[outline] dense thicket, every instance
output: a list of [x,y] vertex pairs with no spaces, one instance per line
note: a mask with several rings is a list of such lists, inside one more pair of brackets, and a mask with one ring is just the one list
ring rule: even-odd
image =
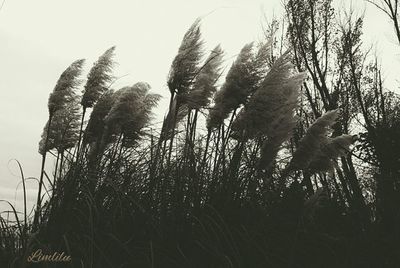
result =
[[[152,110],[160,99],[159,95],[151,93],[150,85],[143,81],[117,90],[111,89],[114,46],[106,51],[92,67],[81,98],[74,91],[78,86],[82,61],[75,62],[64,72],[49,100],[49,121],[45,127],[39,149],[44,159],[39,186],[47,186],[43,197],[39,195],[34,219],[18,220],[16,226],[0,217],[0,264],[23,265],[27,256],[36,248],[71,253],[73,267],[395,267],[400,265],[400,96],[385,87],[378,58],[368,54],[362,43],[363,18],[348,12],[339,17],[330,0],[285,0],[286,34],[279,37],[277,20],[269,23],[265,32],[266,40],[245,45],[223,76],[223,51],[220,45],[208,53],[204,49],[199,19],[189,28],[172,63],[167,82],[170,93],[170,105],[159,129],[152,124]],[[43,182],[44,164],[48,151],[55,157],[55,171]],[[86,109],[92,109],[88,121],[84,121]]]

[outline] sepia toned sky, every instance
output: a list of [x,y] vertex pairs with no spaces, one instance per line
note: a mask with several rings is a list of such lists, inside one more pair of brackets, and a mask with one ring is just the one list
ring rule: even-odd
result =
[[[167,96],[166,78],[173,58],[176,53],[185,32],[197,17],[202,17],[202,32],[208,51],[220,43],[226,54],[227,63],[237,54],[245,43],[260,39],[264,13],[270,20],[274,15],[279,18],[282,13],[281,0],[170,0],[166,1],[136,0],[116,0],[112,1],[92,0],[6,0],[0,12],[0,199],[6,199],[13,203],[17,197],[17,208],[20,208],[22,197],[21,186],[15,191],[20,181],[16,163],[9,160],[16,159],[21,163],[26,177],[39,177],[41,156],[37,153],[38,144],[43,127],[47,119],[47,99],[62,71],[75,60],[81,58],[86,58],[85,71],[89,69],[98,56],[111,46],[116,45],[116,60],[118,64],[115,71],[115,75],[122,78],[115,83],[115,88],[133,84],[139,81],[146,81],[151,85],[154,92]],[[376,9],[362,0],[353,0],[353,7],[358,12],[365,12],[364,40],[366,44],[375,45],[377,53],[381,58],[387,84],[393,89],[397,87],[396,74],[400,61],[399,48],[395,43],[392,27],[388,19]],[[37,184],[33,179],[28,182],[28,198],[31,205],[34,201]],[[157,109],[158,118],[162,118],[168,99],[164,98]],[[335,4],[340,10],[349,5],[349,1],[336,1]],[[5,209],[4,203],[0,203],[0,211]]]

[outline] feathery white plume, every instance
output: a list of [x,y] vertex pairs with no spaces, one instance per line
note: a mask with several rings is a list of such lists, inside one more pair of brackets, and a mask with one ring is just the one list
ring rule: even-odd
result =
[[75,89],[83,82],[79,79],[80,73],[81,75],[83,65],[85,60],[83,58],[72,63],[61,75],[53,91],[49,96],[48,105],[49,115],[51,116],[58,110],[63,109],[68,102],[75,97],[74,89]]
[[200,21],[198,18],[185,34],[183,38],[182,42],[177,54],[172,63],[168,77],[167,83],[171,93],[175,93],[182,94],[188,91],[193,82],[195,77],[199,70],[199,64],[203,53],[201,51],[203,43],[201,39],[200,25]]
[[327,135],[333,125],[335,124],[338,117],[338,110],[333,110],[327,112],[317,119],[307,130],[304,136],[300,141],[297,150],[294,152],[293,157],[289,165],[290,169],[306,169],[319,153],[323,147],[323,146],[327,144]]
[[84,90],[82,98],[81,103],[84,108],[92,107],[103,93],[107,90],[108,83],[110,83],[113,78],[111,74],[114,63],[113,58],[115,49],[115,45],[103,53],[95,63],[89,72],[87,81]]

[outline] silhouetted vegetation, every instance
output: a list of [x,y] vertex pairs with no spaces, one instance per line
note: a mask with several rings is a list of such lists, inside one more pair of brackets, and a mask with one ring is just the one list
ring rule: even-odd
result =
[[[378,57],[370,54],[361,42],[363,19],[350,10],[340,16],[332,7],[330,0],[285,0],[286,26],[274,20],[265,26],[265,40],[246,44],[224,76],[223,50],[219,45],[209,52],[205,51],[200,29],[200,20],[196,20],[184,36],[167,78],[170,102],[161,126],[152,123],[153,111],[161,96],[151,92],[150,85],[142,81],[118,90],[112,89],[115,47],[108,49],[91,68],[81,97],[77,91],[81,85],[82,60],[76,61],[62,74],[49,98],[49,116],[38,150],[43,159],[35,217],[27,217],[26,208],[23,220],[15,210],[16,223],[0,218],[0,263],[6,267],[26,267],[26,257],[37,248],[52,251],[64,251],[73,257],[69,267],[399,267],[400,258],[400,96],[385,87]],[[45,161],[54,156],[55,170],[45,173]],[[36,267],[54,267],[42,262]]]

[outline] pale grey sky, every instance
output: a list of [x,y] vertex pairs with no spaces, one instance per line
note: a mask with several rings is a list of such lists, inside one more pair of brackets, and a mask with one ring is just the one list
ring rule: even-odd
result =
[[[47,99],[61,73],[72,61],[81,58],[88,59],[84,69],[88,70],[99,55],[112,45],[116,45],[117,76],[127,75],[117,82],[116,87],[130,85],[138,81],[146,81],[152,86],[153,91],[167,96],[166,79],[172,60],[176,53],[184,33],[197,17],[206,16],[202,23],[202,32],[208,50],[220,43],[228,58],[236,55],[245,43],[256,40],[261,36],[261,26],[263,11],[270,19],[274,13],[278,18],[282,13],[281,0],[204,0],[200,1],[186,0],[151,1],[147,0],[115,0],[111,1],[89,0],[6,0],[0,15],[0,198],[14,202],[15,190],[20,180],[12,174],[17,173],[16,165],[7,163],[12,159],[18,159],[23,166],[26,177],[38,177],[40,169],[40,156],[37,152],[38,143],[44,125],[47,119]],[[386,17],[362,0],[355,0],[353,5],[357,8],[366,9],[365,30],[365,43],[376,44],[378,53],[381,56],[387,83],[394,86],[399,63],[399,48],[394,44],[393,31]],[[36,183],[29,182],[29,200],[34,201]],[[160,104],[160,115],[165,110],[167,102],[167,97]],[[21,187],[16,198],[22,200]],[[336,6],[344,6],[338,0]],[[5,207],[0,203],[0,210]]]

